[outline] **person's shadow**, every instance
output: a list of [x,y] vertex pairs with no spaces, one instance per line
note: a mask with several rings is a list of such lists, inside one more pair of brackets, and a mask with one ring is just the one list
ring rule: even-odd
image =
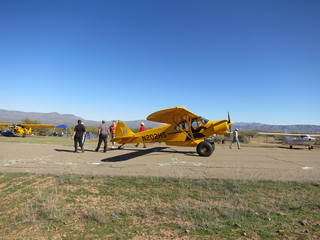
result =
[[60,152],[74,152],[74,150],[58,149],[55,149],[55,151]]

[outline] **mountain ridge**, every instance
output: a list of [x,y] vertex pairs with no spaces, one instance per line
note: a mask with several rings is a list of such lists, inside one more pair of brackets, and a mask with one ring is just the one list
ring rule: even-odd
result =
[[[86,126],[99,126],[101,123],[101,121],[87,120],[81,117],[71,114],[62,114],[55,112],[46,113],[32,112],[27,112],[12,110],[8,110],[0,109],[0,122],[5,123],[15,123],[17,124],[22,122],[20,121],[27,118],[31,120],[35,120],[39,121],[44,124],[48,124],[59,125],[64,124],[72,126],[76,125],[78,120],[83,121]],[[131,128],[139,127],[141,121],[145,122],[147,126],[152,128],[157,127],[162,125],[162,124],[145,120],[124,121],[126,125]],[[111,123],[112,120],[108,120],[107,122]]]

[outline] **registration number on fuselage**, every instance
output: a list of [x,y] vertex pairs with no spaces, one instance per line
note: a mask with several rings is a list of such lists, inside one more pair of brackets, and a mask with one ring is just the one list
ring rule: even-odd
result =
[[160,132],[162,133],[156,133],[142,136],[142,141],[150,141],[154,140],[163,139],[167,137],[166,133],[164,132]]

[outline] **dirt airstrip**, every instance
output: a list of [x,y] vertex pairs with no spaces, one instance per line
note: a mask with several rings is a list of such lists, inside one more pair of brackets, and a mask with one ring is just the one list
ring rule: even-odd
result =
[[210,157],[199,157],[193,148],[173,147],[162,145],[154,145],[145,149],[129,146],[121,150],[110,150],[105,153],[94,151],[94,146],[86,146],[85,153],[73,153],[73,145],[54,145],[19,143],[5,143],[0,143],[0,172],[5,173],[19,172],[45,174],[70,174],[93,175],[124,176],[184,177],[193,178],[241,179],[256,180],[304,181],[320,181],[320,152],[318,148],[310,151],[303,147],[291,150],[286,148],[254,148],[244,147],[240,150],[236,149],[229,149],[227,145],[219,145]]

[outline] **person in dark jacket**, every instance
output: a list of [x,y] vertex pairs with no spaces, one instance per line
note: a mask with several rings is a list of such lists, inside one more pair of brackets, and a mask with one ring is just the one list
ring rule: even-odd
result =
[[83,142],[86,132],[86,130],[81,120],[78,120],[78,125],[75,126],[74,131],[72,137],[72,138],[74,141],[74,145],[75,151],[73,152],[77,153],[78,151],[78,142],[82,152],[84,152],[84,145],[83,147],[84,140]]

